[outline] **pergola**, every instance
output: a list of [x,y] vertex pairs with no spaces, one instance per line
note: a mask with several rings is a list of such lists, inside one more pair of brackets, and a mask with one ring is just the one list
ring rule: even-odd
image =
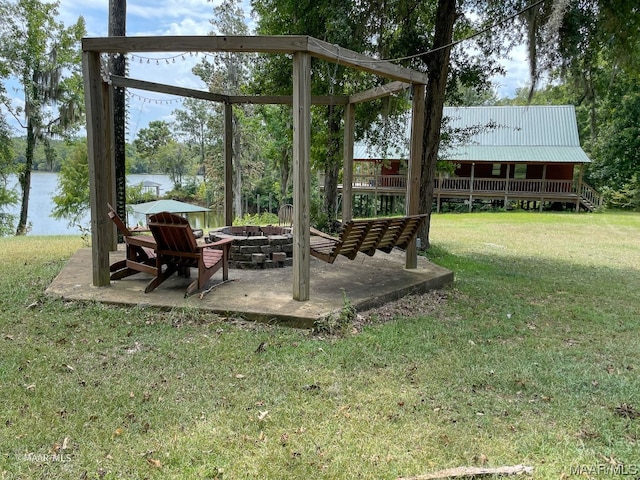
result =
[[[419,189],[424,121],[424,103],[426,75],[382,60],[378,60],[308,36],[168,36],[164,37],[120,37],[86,38],[82,40],[90,184],[93,286],[109,286],[109,251],[116,248],[115,232],[106,214],[107,203],[113,203],[115,196],[115,175],[112,95],[114,87],[133,88],[224,103],[225,187],[225,224],[232,225],[232,180],[231,114],[233,105],[242,103],[265,104],[292,104],[293,108],[293,300],[308,301],[310,290],[310,131],[311,123],[310,108],[312,104],[344,104],[343,221],[351,220],[352,214],[352,185],[355,104],[376,99],[410,87],[413,89],[412,104],[412,121],[407,189],[407,215],[417,214],[419,207]],[[102,71],[101,54],[171,52],[225,52],[287,54],[293,57],[293,94],[289,96],[232,96],[116,76],[105,78]],[[349,96],[311,96],[311,56],[380,76],[392,81],[379,87]],[[406,269],[417,268],[417,255],[414,240],[406,252]]]

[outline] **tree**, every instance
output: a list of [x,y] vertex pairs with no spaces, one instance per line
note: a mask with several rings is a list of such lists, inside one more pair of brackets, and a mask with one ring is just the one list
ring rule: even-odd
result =
[[[42,3],[37,0],[19,0],[15,2],[4,0],[0,2],[0,11],[3,21],[0,25],[0,59],[5,62],[10,76],[20,82],[24,93],[24,107],[14,108],[10,105],[6,105],[25,130],[27,139],[24,165],[17,174],[22,191],[22,204],[16,234],[26,234],[33,154],[37,141],[46,141],[55,135],[64,134],[78,125],[82,118],[84,101],[78,87],[82,84],[80,70],[79,41],[85,34],[84,18],[80,17],[76,23],[68,28],[55,20],[59,3]],[[58,106],[55,113],[51,108]]]
[[[602,126],[601,133],[593,144],[592,152],[595,159],[589,170],[588,179],[598,188],[606,187],[615,191],[622,190],[625,184],[633,183],[632,179],[640,170],[640,80],[631,80],[624,82],[618,82],[613,88],[599,109]],[[634,180],[637,186],[638,177]]]
[[[357,2],[345,0],[328,0],[311,4],[289,1],[255,0],[251,3],[260,16],[259,33],[278,34],[309,34],[350,49],[380,58],[401,58],[400,64],[428,73],[429,81],[427,88],[426,129],[423,157],[423,176],[421,180],[421,208],[430,209],[430,198],[438,150],[440,126],[445,95],[449,92],[472,85],[479,91],[490,89],[489,77],[499,71],[496,61],[497,46],[488,42],[477,45],[478,59],[474,59],[474,52],[458,49],[453,60],[450,53],[454,30],[463,35],[474,32],[473,23],[463,15],[462,3],[453,1],[426,2],[373,0],[368,2]],[[340,121],[339,109],[328,107],[325,123],[327,129],[325,157],[325,210],[328,215],[334,215],[332,207],[337,199],[337,185],[339,169],[341,164],[339,127]],[[379,80],[357,73],[350,77],[351,72],[335,66],[331,66],[313,77],[314,92],[345,94],[369,88]],[[380,118],[396,113],[401,107],[401,102],[392,109],[390,99],[369,104],[358,108],[358,124],[370,126]],[[290,70],[271,68],[262,69],[285,84],[290,84]],[[428,245],[428,224],[423,244]],[[260,80],[264,84],[266,75],[261,75]],[[423,53],[433,49],[427,56]]]
[[17,201],[17,196],[14,190],[8,187],[8,176],[15,172],[15,165],[13,162],[14,156],[10,134],[10,130],[4,118],[0,116],[0,236],[7,235],[14,231],[14,216],[4,211],[7,206],[14,205]]
[[[211,92],[233,95],[241,94],[241,87],[247,83],[250,61],[249,56],[228,52],[211,55],[211,61],[207,58],[193,68],[193,72],[205,82]],[[233,137],[232,141],[233,159],[233,201],[235,215],[241,217],[243,209],[242,204],[243,174],[246,170],[251,148],[251,144],[243,141],[243,126],[240,119],[250,110],[251,106],[241,106],[237,105],[233,107],[232,120]],[[244,21],[244,13],[239,0],[224,0],[221,4],[213,9],[214,17],[211,23],[215,30],[212,34],[227,35],[247,35],[249,30]],[[223,118],[221,107],[218,104],[216,116]]]
[[169,124],[165,121],[159,120],[149,122],[147,128],[140,129],[136,138],[133,143],[139,155],[148,160],[158,168],[157,153],[159,149],[174,140]]
[[174,110],[175,122],[174,127],[179,137],[185,141],[188,146],[196,152],[198,159],[198,173],[203,175],[206,200],[209,206],[213,202],[213,192],[222,191],[224,186],[221,173],[223,168],[222,153],[223,148],[221,140],[222,134],[222,122],[220,109],[212,108],[212,103],[204,100],[187,98],[182,104],[187,110],[181,109]]
[[289,203],[289,193],[291,186],[290,176],[292,172],[293,144],[293,132],[291,107],[279,105],[277,106],[265,106],[260,109],[260,112],[265,124],[265,131],[267,139],[267,147],[265,150],[265,156],[272,169],[278,172],[279,194],[279,205]]
[[192,158],[189,154],[189,149],[172,139],[167,142],[158,148],[155,158],[162,170],[167,173],[177,189],[183,184],[183,178],[188,172]]
[[[126,200],[126,97],[124,88],[116,88],[113,92],[114,145],[115,178],[116,196],[116,209],[121,218],[126,218],[125,204]],[[108,32],[109,36],[126,36],[126,0],[109,0],[109,25]],[[121,53],[110,56],[109,63],[110,72],[114,75],[125,76],[126,72],[126,55]]]
[[[638,105],[637,96],[640,65],[637,55],[633,54],[640,46],[640,17],[637,6],[628,2],[610,2],[599,0],[588,0],[580,2],[571,2],[565,5],[562,17],[555,20],[559,34],[553,48],[542,48],[540,68],[547,72],[550,80],[543,88],[527,92],[521,91],[509,103],[564,104],[575,104],[582,145],[593,161],[587,172],[586,178],[588,182],[605,193],[609,197],[629,183],[640,165],[637,141]],[[625,28],[619,28],[619,18],[625,18]]]
[[[259,17],[257,31],[261,34],[298,34],[314,36],[328,42],[360,52],[368,52],[369,36],[363,27],[363,18],[357,8],[358,3],[350,0],[301,1],[253,0],[252,5]],[[324,107],[314,107],[314,124],[323,125],[312,130],[312,161],[315,167],[323,169],[325,181],[324,185],[323,214],[330,219],[336,218],[337,209],[339,175],[342,164],[342,136],[340,132],[343,115],[343,106],[328,105]],[[344,95],[373,86],[376,80],[370,76],[360,74],[333,63],[323,62],[313,59],[312,69],[317,73],[312,76],[312,94]],[[272,56],[262,56],[255,73],[252,87],[256,93],[291,94],[291,65],[290,60]]]
[[[437,8],[433,44],[434,53],[425,57],[425,62],[427,67],[428,81],[425,100],[425,122],[423,142],[422,169],[420,185],[420,200],[421,212],[431,214],[434,184],[440,144],[440,136],[448,75],[451,49],[450,45],[453,38],[453,29],[456,17],[456,9],[455,2],[448,0],[439,0]],[[426,221],[423,225],[418,235],[422,240],[425,248],[429,248],[430,244],[429,236],[430,228],[430,221]]]
[[87,147],[85,143],[76,143],[69,159],[63,163],[59,173],[57,193],[53,198],[55,206],[52,211],[52,217],[59,219],[63,218],[68,220],[69,226],[79,224],[80,219],[87,213],[90,207],[89,173]]

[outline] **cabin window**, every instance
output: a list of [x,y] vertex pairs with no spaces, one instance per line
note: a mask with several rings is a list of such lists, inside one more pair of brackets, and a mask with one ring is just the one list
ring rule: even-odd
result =
[[526,179],[527,169],[527,165],[525,164],[515,164],[514,173],[514,178],[517,179]]
[[499,163],[494,163],[492,166],[492,176],[500,176],[501,174],[501,164]]

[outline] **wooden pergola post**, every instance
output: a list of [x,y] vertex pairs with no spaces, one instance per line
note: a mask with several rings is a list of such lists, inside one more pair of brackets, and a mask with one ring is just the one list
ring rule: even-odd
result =
[[353,184],[353,166],[354,144],[355,110],[355,103],[349,103],[345,106],[344,119],[344,135],[343,168],[342,211],[342,221],[346,222],[353,219],[353,196],[352,192]]
[[311,58],[308,53],[296,52],[293,57],[293,204],[293,300],[304,301],[309,300],[310,290],[310,190],[309,186],[310,178],[310,124],[311,88]]
[[102,81],[100,56],[99,52],[83,52],[83,70],[86,112],[90,189],[92,249],[92,270],[93,286],[106,286],[110,284],[109,253],[113,236],[113,227],[107,215],[107,203],[113,200],[114,195],[110,194],[115,188],[112,172],[112,160],[113,130],[111,126],[109,100],[109,85]]
[[[426,90],[425,85],[419,84],[413,85],[412,112],[412,118],[410,148],[410,156],[408,164],[407,179],[407,190],[406,211],[407,215],[415,215],[419,213],[419,201],[422,155],[424,125],[425,103],[425,94]],[[405,268],[410,269],[417,268],[417,256],[416,239],[414,238],[407,247],[405,257]]]

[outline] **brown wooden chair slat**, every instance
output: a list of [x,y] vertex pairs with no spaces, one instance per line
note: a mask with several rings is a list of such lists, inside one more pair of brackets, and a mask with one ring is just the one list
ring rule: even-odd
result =
[[166,264],[167,268],[148,284],[144,292],[149,293],[173,274],[177,272],[189,278],[191,268],[197,268],[197,278],[188,286],[185,297],[203,288],[207,282],[218,270],[223,269],[223,280],[228,280],[228,263],[230,246],[234,239],[228,238],[205,245],[198,245],[190,225],[185,218],[166,212],[161,212],[150,217],[148,225],[155,239],[157,245],[156,249],[158,266]]
[[112,206],[107,204],[109,217],[113,222],[121,234],[125,243],[126,255],[124,260],[117,261],[110,265],[110,280],[116,280],[120,279],[143,272],[157,277],[158,269],[156,255],[156,241],[152,236],[144,235],[134,235],[125,224]]
[[310,248],[310,254],[328,263],[333,263],[338,255],[343,255],[352,260],[357,256],[358,252],[364,253],[369,256],[373,256],[377,250],[388,253],[396,247],[406,248],[416,235],[422,222],[426,218],[426,214],[403,217],[360,220],[353,220],[345,223],[338,237],[334,237],[315,229],[311,229]]

